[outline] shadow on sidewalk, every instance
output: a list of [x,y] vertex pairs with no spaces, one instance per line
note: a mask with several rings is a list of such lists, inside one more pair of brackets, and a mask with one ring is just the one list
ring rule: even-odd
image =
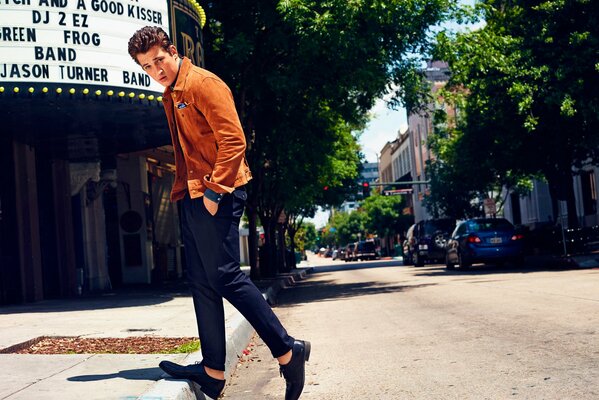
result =
[[0,308],[0,314],[39,313],[96,310],[129,307],[138,307],[155,305],[164,303],[178,297],[190,297],[189,290],[184,282],[179,282],[175,284],[171,283],[159,286],[133,286],[120,288],[109,292],[87,294],[83,296],[66,299],[49,300],[45,300],[38,302],[6,306]]
[[105,374],[80,375],[67,378],[68,381],[75,382],[88,382],[120,378],[131,380],[146,380],[155,381],[161,378],[164,373],[158,366],[154,368],[146,368],[123,370],[115,373]]

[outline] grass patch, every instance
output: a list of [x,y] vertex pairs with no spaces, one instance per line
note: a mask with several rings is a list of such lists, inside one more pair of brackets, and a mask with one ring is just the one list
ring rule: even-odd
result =
[[170,350],[167,354],[188,353],[197,352],[200,348],[200,344],[199,340],[194,340],[189,342],[188,342],[181,345],[171,351]]

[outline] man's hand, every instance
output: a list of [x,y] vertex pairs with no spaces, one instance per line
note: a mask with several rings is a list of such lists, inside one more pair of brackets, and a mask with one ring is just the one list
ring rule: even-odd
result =
[[217,213],[218,209],[218,203],[215,202],[209,199],[205,196],[203,196],[203,199],[204,205],[207,210],[210,214],[214,216]]

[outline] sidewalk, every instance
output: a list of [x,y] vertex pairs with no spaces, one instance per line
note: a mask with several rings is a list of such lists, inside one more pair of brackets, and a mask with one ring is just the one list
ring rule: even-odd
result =
[[[197,330],[192,300],[184,284],[171,287],[161,288],[125,289],[101,295],[65,300],[49,300],[36,303],[0,308],[0,350],[43,336],[76,336],[94,338],[117,338],[139,336],[180,337],[197,337]],[[55,355],[0,354],[3,378],[0,382],[0,400],[49,399],[77,400],[112,399],[126,400],[139,399],[197,399],[187,382],[160,378],[164,375],[157,365],[162,359],[186,364],[201,360],[201,352],[189,354],[77,354]],[[225,312],[227,335],[227,376],[237,364],[237,356],[247,345],[254,331],[244,318],[229,304],[225,301]],[[309,269],[306,262],[293,274],[258,284],[266,298],[273,302],[277,291],[291,281],[305,276]]]

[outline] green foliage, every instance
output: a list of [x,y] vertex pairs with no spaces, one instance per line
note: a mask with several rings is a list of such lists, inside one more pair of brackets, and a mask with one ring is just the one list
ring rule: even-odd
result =
[[428,47],[428,28],[445,18],[452,0],[398,0],[382,3],[377,0],[344,1],[336,0],[326,2],[305,0],[275,2],[231,0],[207,3],[209,23],[205,36],[207,66],[225,79],[235,93],[241,118],[250,143],[248,154],[257,184],[252,199],[258,199],[267,208],[282,203],[286,209],[296,208],[295,202],[301,197],[301,204],[310,206],[340,203],[338,198],[322,197],[322,188],[325,184],[334,189],[348,187],[357,176],[356,166],[360,161],[355,137],[351,133],[361,129],[375,100],[388,91],[392,82],[400,87],[399,95],[406,95],[409,87],[404,80],[415,80],[414,67],[420,61],[412,55]]
[[315,246],[317,242],[318,235],[314,224],[309,222],[303,222],[297,231],[294,238],[295,242],[295,246],[296,250],[302,252]]
[[413,216],[403,215],[403,210],[405,206],[405,199],[401,196],[383,196],[378,194],[374,194],[364,200],[360,209],[349,212],[334,212],[325,228],[323,228],[321,235],[321,245],[344,245],[348,243],[355,242],[360,238],[364,239],[371,235],[374,235],[382,238],[389,235],[400,234],[406,231],[413,222]]
[[403,215],[403,210],[406,204],[404,196],[384,196],[377,194],[373,194],[365,200],[362,206],[363,213],[365,214],[365,227],[368,232],[383,237],[406,231],[413,222],[413,216],[407,215]]
[[428,206],[441,212],[447,212],[453,202],[456,214],[469,215],[478,209],[467,201],[502,186],[520,189],[533,177],[546,177],[555,194],[555,188],[565,181],[563,175],[570,175],[572,170],[597,161],[599,146],[599,96],[599,76],[595,67],[599,58],[599,9],[593,2],[585,0],[518,0],[507,2],[500,0],[488,0],[479,4],[477,12],[486,20],[486,27],[476,31],[456,34],[441,32],[437,38],[436,58],[449,62],[452,77],[443,94],[445,99],[460,109],[459,118],[444,129],[438,129],[429,143],[440,158],[431,165],[432,188]]
[[360,157],[355,133],[361,130],[376,99],[391,91],[390,87],[400,87],[391,105],[403,103],[414,107],[418,100],[420,77],[415,68],[421,63],[417,54],[424,54],[430,43],[429,28],[446,18],[455,0],[397,0],[382,2],[378,0],[329,1],[303,0],[270,1],[260,0],[225,0],[205,3],[208,21],[204,34],[206,67],[221,76],[232,89],[248,141],[248,159],[254,178],[248,190],[248,208],[257,212],[265,228],[267,241],[271,240],[273,225],[283,209],[292,217],[313,214],[317,206],[340,204],[354,189]]
[[341,245],[351,242],[354,242],[358,240],[358,235],[364,237],[365,229],[365,214],[359,211],[354,211],[352,212],[335,212],[329,222],[328,229],[333,228],[334,230],[334,234],[333,243]]

